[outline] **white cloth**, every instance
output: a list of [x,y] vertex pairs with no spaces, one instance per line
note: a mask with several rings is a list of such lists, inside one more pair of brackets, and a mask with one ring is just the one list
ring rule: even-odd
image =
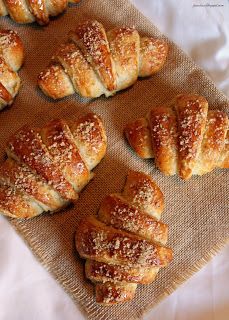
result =
[[[204,68],[215,83],[225,94],[229,95],[229,5],[227,0],[210,1],[206,2],[195,0],[182,1],[170,0],[153,1],[147,0],[132,0],[133,4],[149,18],[163,32],[173,40],[187,53],[192,57],[197,64]],[[81,320],[85,319],[69,297],[50,275],[36,260],[30,251],[5,219],[0,216],[0,320],[57,320],[68,319]],[[229,271],[229,246],[228,246],[206,266],[144,317],[145,320],[155,319],[160,320],[214,320],[229,320],[229,291],[228,287]],[[208,5],[204,7],[192,6],[199,3]],[[223,7],[211,6],[215,4],[224,5]]]

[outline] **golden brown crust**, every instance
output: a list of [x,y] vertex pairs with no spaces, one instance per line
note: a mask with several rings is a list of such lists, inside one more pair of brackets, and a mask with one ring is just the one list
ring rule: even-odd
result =
[[78,3],[79,0],[47,0],[49,1],[43,0],[4,0],[4,2],[1,0],[0,3],[0,16],[3,16],[9,14],[14,21],[20,23],[31,23],[36,20],[39,25],[45,25],[49,23],[49,16],[56,16],[61,13],[66,9],[68,3]]
[[228,118],[226,114],[218,110],[212,110],[208,112],[208,116],[206,126],[202,143],[201,148],[201,152],[199,156],[197,167],[195,170],[199,175],[204,174],[213,170],[217,166],[220,161],[221,156],[225,147],[226,135],[228,130],[229,124]]
[[[5,186],[6,192],[3,189],[2,201],[5,205],[1,204],[0,208],[5,215],[17,218],[27,218],[35,216],[45,211],[56,211],[69,204],[70,200],[77,200],[79,191],[89,182],[93,175],[87,166],[90,160],[83,158],[91,155],[93,164],[95,164],[95,159],[94,154],[101,153],[98,155],[104,154],[106,150],[106,136],[101,119],[94,114],[90,113],[81,117],[77,124],[82,132],[80,125],[82,122],[85,127],[85,121],[93,120],[96,127],[96,132],[92,134],[87,131],[90,135],[90,142],[87,136],[86,147],[92,153],[80,153],[77,147],[73,136],[66,122],[61,119],[56,119],[51,121],[41,129],[32,128],[27,125],[18,130],[9,140],[7,146],[7,153],[9,158],[0,166],[0,186]],[[93,138],[98,142],[98,149],[97,150]],[[101,160],[97,156],[96,165]],[[102,141],[98,141],[98,137],[102,137]],[[91,142],[93,150],[89,149]],[[17,214],[17,202],[19,207],[19,210]],[[9,199],[12,194],[12,201]],[[31,214],[29,211],[31,207]]]
[[24,50],[23,45],[19,37],[15,31],[9,30],[0,29],[0,110],[6,106],[12,104],[14,98],[17,94],[20,86],[20,79],[16,71],[20,68],[23,62],[24,58]]
[[30,11],[30,10],[27,4],[26,0],[16,0],[18,1],[12,0],[4,0],[6,6],[9,14],[10,16],[15,22],[20,23],[31,23],[35,21],[35,19]]
[[103,282],[103,283],[108,281],[113,282],[126,282],[131,283],[148,284],[154,281],[159,269],[158,267],[144,268],[131,267],[124,265],[114,265],[87,259],[85,266],[85,273],[87,278],[94,282]]
[[4,16],[8,14],[8,12],[5,4],[3,0],[0,0],[0,16]]
[[114,264],[120,264],[132,266],[155,267],[165,267],[172,259],[172,250],[169,248],[159,246],[140,237],[105,225],[97,220],[93,217],[87,217],[80,223],[79,227],[80,233],[77,233],[76,238],[76,247],[81,257],[88,258],[102,262]]
[[107,283],[100,284],[96,284],[96,302],[102,305],[108,306],[110,305],[114,305],[114,304],[127,302],[133,299],[136,291],[137,284],[132,283],[124,284],[120,283],[106,282]]
[[28,0],[29,7],[33,16],[34,16],[37,22],[41,25],[45,25],[49,23],[49,12],[47,11],[46,4],[45,0]]
[[8,90],[10,94],[14,97],[17,93],[19,89],[20,85],[20,79],[17,73],[13,71],[10,67],[6,62],[3,57],[0,56],[0,81],[4,87]]
[[13,99],[17,94],[19,90],[20,84],[20,79],[16,71],[15,73],[6,62],[3,57],[0,56],[0,90],[1,94],[0,99],[0,110],[4,108],[8,103],[8,105],[12,104],[13,100]]
[[160,107],[154,108],[149,112],[148,118],[151,134],[151,138],[156,165],[164,174],[168,175],[172,175],[177,173],[177,125],[176,116],[174,112],[170,107]]
[[99,211],[98,216],[101,221],[107,225],[111,225],[115,228],[130,232],[137,235],[141,236],[150,241],[154,241],[162,244],[166,244],[167,240],[168,232],[168,227],[151,216],[139,210],[134,206],[132,205],[120,195],[116,194],[111,194],[104,199],[100,207]]
[[140,157],[146,159],[155,157],[154,156],[151,141],[149,125],[148,126],[148,121],[144,118],[140,118],[135,121],[130,123],[126,125],[124,129],[124,133],[129,143],[134,150]]
[[[167,44],[162,40],[144,37],[141,42],[142,48],[140,45],[140,37],[138,32],[134,28],[126,27],[117,27],[111,30],[106,33],[102,24],[94,20],[87,20],[77,26],[76,30],[68,32],[70,41],[63,44],[54,56],[54,60],[59,66],[58,75],[55,76],[50,66],[38,76],[38,84],[45,94],[53,98],[60,98],[74,93],[74,90],[82,96],[92,98],[98,97],[104,94],[108,97],[114,94],[118,91],[126,88],[134,84],[139,76],[143,77],[152,75],[163,67],[167,54],[168,48]],[[74,89],[68,90],[67,79],[67,75],[73,84]],[[59,82],[55,85],[56,78],[63,82],[63,87]],[[62,66],[66,73],[65,75],[60,75]],[[55,86],[57,91],[54,92]]]
[[78,38],[77,43],[81,49],[84,53],[86,58],[88,61],[96,71],[105,87],[110,91],[116,90],[117,85],[116,85],[114,69],[113,64],[113,60],[111,56],[109,47],[105,31],[101,23],[95,20],[88,20],[81,24],[76,27],[75,32]]
[[157,167],[166,175],[172,175],[178,173],[181,178],[185,180],[189,179],[194,174],[201,175],[211,171],[216,167],[229,168],[228,118],[227,114],[218,110],[208,111],[208,103],[205,98],[196,94],[181,94],[176,97],[170,106],[161,106],[155,107],[151,110],[146,118],[141,118],[125,126],[124,132],[131,146],[140,157],[146,158],[154,156]]
[[[68,41],[60,46],[56,52],[53,58],[54,60],[59,62],[63,66],[71,80],[75,90],[79,94],[84,97],[99,96],[105,92],[103,87],[101,83],[98,79],[96,75],[91,66],[84,57],[82,53],[73,41]],[[70,35],[73,33],[69,33],[69,38],[74,37]]]
[[72,133],[75,143],[89,170],[91,170],[101,161],[104,156],[106,152],[107,142],[106,133],[100,117],[93,113],[88,113],[71,122],[70,125],[70,129]]
[[8,186],[0,185],[0,212],[5,215],[16,218],[31,218],[38,215],[42,213],[43,209],[36,204],[37,203],[30,200],[30,199],[25,196],[24,196],[15,189],[12,188]]
[[49,122],[43,127],[41,131],[41,135],[42,139],[53,159],[56,164],[58,165],[67,181],[70,182],[75,191],[77,192],[81,191],[84,186],[89,182],[91,176],[89,171],[80,155],[78,150],[75,144],[74,139],[69,128],[67,124],[64,120],[60,119],[56,119]]
[[125,199],[140,210],[157,219],[160,219],[161,214],[164,209],[164,199],[163,194],[160,189],[152,179],[151,177],[141,172],[130,171],[127,177],[125,186],[122,194]]
[[13,100],[13,98],[11,94],[9,92],[0,81],[0,99],[3,100],[4,106],[7,105],[11,104]]
[[124,189],[123,194],[112,194],[106,197],[101,205],[98,216],[99,221],[94,217],[88,217],[82,220],[79,225],[75,240],[77,249],[80,255],[87,259],[85,267],[86,277],[96,283],[96,301],[104,305],[111,305],[117,303],[122,303],[128,301],[134,297],[137,283],[147,284],[154,281],[160,267],[165,266],[171,261],[173,255],[172,250],[163,246],[167,240],[167,226],[151,216],[160,217],[161,210],[163,209],[163,196],[158,188],[150,177],[143,173],[131,171],[128,175]]
[[118,91],[126,88],[132,85],[137,81],[139,69],[139,60],[140,42],[140,38],[138,32],[134,28],[124,27],[118,27],[113,29],[107,33],[107,37],[109,42],[111,54],[115,65],[117,86],[116,90]]
[[161,39],[157,39],[153,38],[143,37],[140,41],[140,57],[139,76],[141,77],[145,77],[150,76],[155,73],[159,71],[164,66],[168,53],[168,45],[165,41]]
[[39,131],[28,126],[24,126],[11,137],[8,142],[7,149],[7,153],[11,156],[13,155],[17,159],[28,166],[39,175],[51,184],[56,191],[59,192],[64,199],[69,200],[77,199],[77,195],[71,185],[64,177],[61,172],[59,167],[53,160],[44,144],[43,143]]
[[38,177],[26,166],[19,163],[12,159],[8,158],[0,167],[0,182],[8,185],[12,187],[16,187],[20,192],[26,194],[32,198],[40,204],[45,211],[50,210],[52,211],[57,210],[66,205],[66,201],[63,200],[58,193],[57,193],[47,184]]
[[47,1],[46,2],[46,7],[49,14],[49,15],[53,17],[58,15],[64,11],[67,7],[69,1],[65,0],[49,0]]
[[18,71],[22,65],[24,61],[24,47],[22,42],[20,38],[16,32],[12,30],[10,30],[0,29],[0,56],[2,56],[6,62],[14,71]]
[[45,94],[54,99],[59,99],[72,94],[74,93],[74,89],[72,84],[69,78],[62,67],[58,64],[54,62],[51,62],[47,68],[42,72],[39,74],[38,79],[38,84],[41,89],[44,93]]
[[177,115],[178,131],[178,160],[179,174],[182,179],[188,179],[192,176],[194,168],[197,162],[201,149],[201,144],[203,137],[207,116],[208,108],[208,104],[205,98],[197,95],[189,95],[180,95],[176,97],[175,106],[176,111]]
[[218,167],[223,168],[229,168],[229,130],[228,128],[227,134],[225,139],[225,143],[224,148],[222,151],[218,164]]

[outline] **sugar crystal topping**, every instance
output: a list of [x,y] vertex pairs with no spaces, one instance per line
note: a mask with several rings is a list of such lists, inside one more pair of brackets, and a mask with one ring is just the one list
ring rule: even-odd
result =
[[115,197],[114,200],[114,205],[110,209],[109,213],[110,218],[110,222],[114,227],[126,230],[144,236],[146,232],[151,234],[152,238],[156,236],[160,233],[160,223],[153,218],[141,211],[135,207],[128,204]]
[[178,140],[179,152],[183,154],[187,159],[192,159],[196,157],[197,153],[198,146],[199,146],[202,139],[203,132],[205,120],[206,120],[207,112],[204,107],[200,103],[198,99],[196,100],[191,100],[187,102],[185,107],[181,109],[178,109],[178,117],[179,133]]
[[115,89],[115,85],[114,72],[110,52],[109,46],[107,41],[106,34],[101,24],[96,21],[88,21],[77,28],[76,32],[80,39],[79,45],[83,52],[85,57],[89,63],[91,63],[95,71],[97,71],[103,83],[107,88],[107,89],[111,91]]
[[206,128],[203,141],[202,144],[202,153],[204,153],[205,157],[207,157],[213,161],[216,160],[215,157],[219,158],[221,152],[225,145],[226,141],[225,136],[228,129],[228,119],[225,113],[224,113],[220,111],[210,111],[208,117],[206,125]]
[[54,164],[53,160],[45,146],[42,141],[40,134],[31,128],[22,128],[14,137],[9,144],[9,149],[15,153],[23,162],[35,171],[40,175],[46,180],[48,184],[52,185],[59,191],[66,191],[66,188],[70,187],[69,183],[65,179],[61,173],[57,165]]
[[141,41],[141,50],[140,48],[141,55],[145,56],[149,62],[155,66],[159,66],[164,59],[165,59],[167,50],[166,47],[166,46],[163,40],[151,38],[143,38],[143,41]]
[[77,151],[75,147],[71,142],[67,134],[64,129],[62,129],[56,132],[51,133],[47,138],[48,142],[49,142],[47,147],[49,151],[54,159],[55,162],[61,166],[65,166],[66,165],[71,164],[74,157],[77,153]]
[[106,282],[108,278],[111,282],[124,281],[136,281],[140,278],[141,274],[140,268],[133,268],[129,267],[126,265],[113,265],[105,263],[103,263],[95,261],[91,261],[91,265],[89,273],[94,278],[98,281]]
[[73,135],[77,140],[78,138],[89,147],[96,153],[99,152],[101,146],[103,142],[100,132],[99,127],[98,129],[97,123],[95,119],[91,119],[83,121],[79,124],[78,124],[76,129],[73,133]]
[[15,37],[17,33],[11,30],[10,31],[0,32],[0,52],[2,48],[3,49],[6,49],[10,47],[14,47],[18,45],[17,44],[16,37]]
[[112,303],[116,303],[120,301],[125,301],[125,298],[126,300],[128,296],[128,292],[132,289],[128,288],[131,287],[132,284],[126,284],[126,286],[124,286],[120,284],[115,284],[108,282],[107,282],[103,285],[98,285],[97,292],[99,289],[99,292],[101,296],[100,298],[102,298],[102,302],[108,304]]
[[116,61],[120,62],[123,68],[126,69],[130,66],[135,69],[137,68],[138,62],[138,60],[136,64],[137,54],[136,38],[134,37],[133,36],[135,31],[136,31],[133,26],[133,28],[129,27],[122,27],[124,28],[115,29],[111,31],[111,32],[115,34],[115,38],[110,41],[110,47],[112,55],[115,61]]
[[136,187],[135,183],[134,185],[133,183],[130,187],[133,191],[134,196],[132,201],[134,205],[138,205],[136,206],[140,208],[145,206],[144,205],[150,204],[153,202],[154,196],[154,190],[152,185],[147,179],[143,179],[140,184]]
[[152,110],[150,119],[151,123],[151,134],[154,142],[155,148],[156,146],[155,151],[157,151],[157,148],[166,147],[172,147],[176,146],[177,131],[176,122],[175,118],[173,114],[171,114],[171,110],[166,113],[167,112],[163,112],[160,114],[154,114],[154,111]]
[[9,211],[11,215],[12,214],[16,214],[17,215],[22,209],[25,210],[33,210],[27,197],[24,195],[20,193],[14,188],[13,187],[2,184],[0,187],[1,191],[0,198],[0,205],[3,209]]
[[14,163],[12,167],[6,164],[8,163],[4,163],[1,171],[1,175],[0,179],[5,179],[3,180],[7,182],[7,184],[12,184],[17,189],[24,191],[29,194],[34,194],[37,190],[42,184],[42,182],[38,180],[34,174],[27,166]]
[[47,82],[48,85],[51,84],[54,91],[58,90],[57,85],[58,87],[63,85],[63,81],[64,71],[60,65],[58,64],[52,64],[39,74],[39,79],[45,82]]
[[105,230],[97,230],[93,229],[95,230],[90,230],[88,234],[83,236],[82,245],[84,252],[100,256],[104,255],[118,261],[121,260],[125,264],[129,263],[134,265],[135,263],[139,265],[156,265],[160,263],[157,256],[157,248],[154,244],[147,241],[143,239],[139,239],[132,236],[128,236],[117,230],[117,232],[112,232]]
[[105,37],[101,29],[101,28],[100,24],[95,21],[91,22],[93,23],[84,24],[79,30],[79,34],[82,35],[82,40],[84,44],[87,51],[88,57],[87,55],[88,60],[93,59],[98,63],[104,65],[105,61],[104,62],[103,51],[104,50],[109,52],[109,47],[107,46],[107,42]]
[[[59,62],[68,69],[68,68],[72,68],[72,72],[74,73],[78,72],[78,73],[85,69],[88,69],[89,67],[82,55],[81,51],[79,49],[76,45],[76,44],[72,42],[70,43],[66,43],[60,46],[59,50],[57,50],[56,54],[53,58],[55,61],[57,56]],[[67,73],[67,70],[64,71]]]

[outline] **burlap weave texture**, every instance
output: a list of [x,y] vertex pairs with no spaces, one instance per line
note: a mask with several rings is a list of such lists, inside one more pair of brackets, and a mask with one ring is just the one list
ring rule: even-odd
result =
[[[79,20],[94,18],[102,22],[107,29],[117,25],[135,26],[141,34],[163,37],[161,33],[126,0],[105,0],[101,1],[83,0],[81,4],[68,9],[66,13],[53,21],[45,28],[30,25],[22,26],[15,24],[8,18],[1,18],[1,26],[17,30],[26,47],[26,61],[20,73],[23,85],[13,106],[0,113],[1,136],[0,141],[1,156],[3,160],[5,143],[9,136],[25,123],[40,125],[53,118],[59,117],[70,119],[84,112],[91,111],[98,113],[103,119],[108,134],[108,149],[106,157],[95,170],[96,176],[83,191],[78,202],[65,210],[53,215],[45,214],[29,221],[10,220],[11,222],[43,265],[51,272],[89,319],[98,320],[138,319],[144,311],[151,307],[194,272],[224,244],[229,235],[228,210],[228,183],[229,171],[216,169],[213,173],[184,182],[176,177],[165,177],[155,169],[153,161],[139,159],[131,150],[123,138],[123,128],[126,123],[146,114],[149,109],[156,105],[170,101],[176,94],[186,92],[196,92],[208,98],[210,108],[216,108],[228,111],[229,102],[226,98],[194,63],[178,48],[168,40],[170,49],[168,61],[162,71],[149,79],[140,80],[132,87],[108,99],[103,97],[90,101],[80,99],[77,95],[55,102],[45,97],[36,86],[36,75],[46,66],[58,44],[67,38],[67,32],[74,27]],[[174,250],[174,261],[167,269],[161,270],[155,282],[147,286],[139,286],[134,300],[126,304],[109,308],[99,307],[94,300],[93,285],[84,278],[83,268],[84,262],[78,258],[74,245],[74,234],[81,217],[96,213],[105,195],[114,192],[121,192],[128,169],[141,170],[151,175],[164,192],[166,207],[161,219],[170,225],[169,244]]]

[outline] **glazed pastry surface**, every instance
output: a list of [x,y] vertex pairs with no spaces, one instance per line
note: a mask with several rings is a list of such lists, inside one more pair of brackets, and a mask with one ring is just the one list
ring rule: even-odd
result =
[[155,280],[157,274],[161,267],[166,267],[172,259],[173,255],[172,249],[165,247],[168,236],[168,226],[159,220],[164,207],[164,200],[162,192],[152,179],[144,173],[131,171],[128,175],[123,192],[120,194],[112,194],[108,196],[102,201],[97,218],[93,216],[82,219],[76,233],[76,247],[81,257],[86,258],[85,271],[86,277],[95,283],[96,287],[96,301],[101,304],[110,306],[109,305],[126,302],[133,299],[138,284],[148,284]]
[[21,0],[0,0],[0,16],[10,15],[11,19],[18,23],[22,24],[31,23],[35,21],[41,25],[46,25],[50,22],[50,18],[58,15],[65,11],[69,3],[77,3],[81,1],[79,0]]
[[48,96],[54,99],[59,99],[77,92],[81,97],[95,98],[104,95],[108,97],[123,89],[127,88],[135,83],[138,77],[147,77],[159,71],[163,66],[166,60],[168,49],[167,43],[161,39],[146,37],[141,37],[135,28],[125,27],[117,27],[107,32],[99,21],[88,20],[78,25],[74,31],[70,31],[68,40],[60,46],[54,54],[50,63],[47,68],[38,75],[38,84],[43,92]]
[[172,175],[177,174],[184,180],[190,179],[194,175],[202,175],[212,171],[214,168],[229,168],[229,122],[227,114],[219,110],[208,110],[208,102],[204,97],[194,94],[181,94],[176,97],[171,105],[154,107],[145,118],[138,119],[125,126],[124,133],[129,143],[136,153],[143,159],[154,158],[156,165],[160,171],[166,175]]
[[64,119],[56,119],[51,121],[41,128],[34,128],[26,125],[20,129],[13,135],[9,139],[6,150],[8,158],[5,162],[0,165],[0,213],[15,218],[31,218],[40,214],[44,211],[57,211],[69,204],[70,202],[78,199],[79,192],[83,189],[93,176],[92,169],[101,161],[104,156],[106,151],[107,141],[106,134],[101,119],[95,114],[89,113],[67,123]]
[[0,110],[1,110],[8,105],[12,105],[13,101],[19,90],[21,82],[17,72],[23,64],[24,58],[24,49],[23,44],[20,38],[16,32],[11,30],[0,29]]

